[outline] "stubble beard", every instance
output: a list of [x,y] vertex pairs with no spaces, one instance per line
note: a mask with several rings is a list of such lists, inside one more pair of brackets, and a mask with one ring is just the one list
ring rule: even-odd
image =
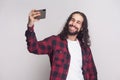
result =
[[[68,25],[68,35],[74,36],[78,34],[79,33],[78,28],[77,28],[76,27],[72,25]],[[74,31],[76,32],[70,32],[69,27],[74,27],[78,30]]]

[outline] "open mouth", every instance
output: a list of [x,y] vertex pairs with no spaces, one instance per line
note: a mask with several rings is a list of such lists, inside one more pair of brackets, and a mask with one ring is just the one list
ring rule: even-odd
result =
[[68,26],[72,29],[70,30],[77,31],[78,31],[78,28],[72,25]]

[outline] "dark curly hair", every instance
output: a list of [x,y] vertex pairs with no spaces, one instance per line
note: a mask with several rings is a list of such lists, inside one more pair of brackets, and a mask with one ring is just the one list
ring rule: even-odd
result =
[[81,12],[77,11],[73,12],[68,18],[67,21],[64,26],[63,30],[59,33],[59,35],[62,40],[67,39],[68,33],[68,24],[74,14],[79,14],[83,17],[83,21],[81,29],[78,34],[77,36],[78,40],[80,40],[83,45],[86,46],[90,46],[91,44],[89,37],[90,39],[89,35],[88,26],[88,23],[87,18],[85,14]]

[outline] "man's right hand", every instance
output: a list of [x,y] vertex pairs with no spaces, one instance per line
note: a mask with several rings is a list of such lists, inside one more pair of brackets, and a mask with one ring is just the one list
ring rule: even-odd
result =
[[31,27],[35,24],[33,23],[40,20],[34,18],[37,16],[40,16],[40,12],[36,10],[31,10],[30,14],[29,12],[28,23],[28,27]]

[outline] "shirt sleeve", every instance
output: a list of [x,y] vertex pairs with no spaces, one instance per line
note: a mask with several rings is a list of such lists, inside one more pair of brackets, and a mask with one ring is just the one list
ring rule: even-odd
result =
[[34,24],[32,27],[28,27],[25,33],[27,45],[27,48],[30,53],[39,54],[48,54],[52,51],[51,47],[51,43],[49,42],[51,42],[51,38],[50,37],[40,41],[37,41],[37,40],[34,30]]

